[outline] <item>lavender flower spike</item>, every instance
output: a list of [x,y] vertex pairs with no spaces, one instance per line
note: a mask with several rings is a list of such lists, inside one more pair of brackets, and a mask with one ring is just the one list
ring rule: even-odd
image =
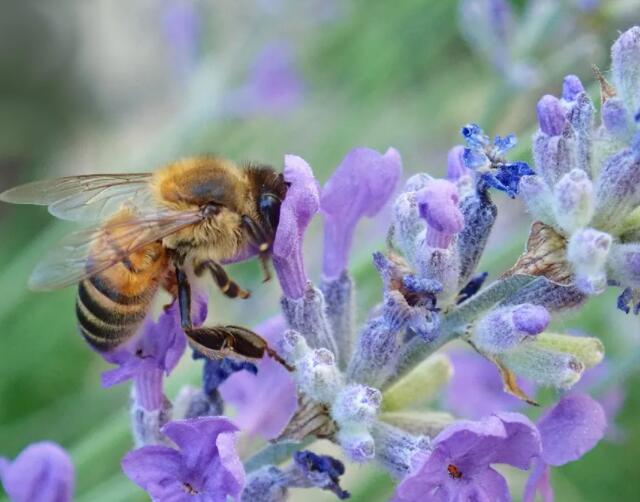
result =
[[302,158],[292,155],[285,155],[284,178],[290,185],[280,210],[280,218],[273,247],[273,263],[285,297],[293,299],[302,298],[308,280],[304,267],[302,253],[302,241],[304,232],[314,214],[319,210],[319,189],[310,167]]
[[402,169],[400,154],[391,147],[382,155],[370,148],[355,148],[346,155],[323,188],[319,204],[324,217],[324,242],[323,275],[325,279],[336,279],[347,267],[347,261],[354,230],[358,220],[364,216],[373,217],[380,211],[393,192],[400,176]]
[[604,435],[606,428],[606,420],[604,411],[599,403],[587,395],[583,394],[566,395],[552,408],[546,412],[537,423],[542,443],[542,451],[537,459],[524,491],[523,502],[531,502],[535,500],[536,492],[540,492],[544,500],[553,500],[553,491],[549,481],[549,466],[559,466],[577,460],[594,447]]
[[12,463],[7,459],[0,457],[0,479],[5,492],[13,502],[72,502],[74,487],[74,469],[69,455],[57,444],[50,442],[38,442],[30,445],[21,452]]
[[131,480],[148,492],[154,502],[165,502],[169,500],[179,502],[197,500],[216,502],[226,502],[229,497],[238,498],[244,485],[245,477],[244,468],[238,456],[235,445],[236,426],[225,417],[201,417],[185,420],[172,421],[163,428],[162,432],[175,443],[178,449],[162,446],[146,446],[128,453],[122,460],[123,471]]
[[467,421],[459,421],[446,428],[433,440],[431,453],[418,452],[413,460],[412,470],[398,486],[395,501],[400,502],[416,502],[426,500],[437,502],[446,502],[454,500],[488,500],[506,502],[511,500],[506,481],[491,465],[499,463],[509,464],[520,469],[528,469],[532,459],[541,453],[540,436],[534,425],[524,416],[514,413],[500,413],[477,422]]

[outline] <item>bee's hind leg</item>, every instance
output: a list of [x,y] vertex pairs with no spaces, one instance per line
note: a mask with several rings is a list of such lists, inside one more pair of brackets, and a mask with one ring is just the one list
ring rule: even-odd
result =
[[196,275],[201,276],[204,272],[208,270],[216,282],[222,293],[231,298],[239,297],[243,299],[246,299],[250,297],[250,291],[243,289],[234,281],[230,278],[224,268],[218,263],[212,260],[207,260],[199,263],[193,268]]

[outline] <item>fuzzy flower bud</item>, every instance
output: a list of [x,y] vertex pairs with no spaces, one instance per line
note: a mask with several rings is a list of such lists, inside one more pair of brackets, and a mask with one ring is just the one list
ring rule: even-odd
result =
[[402,165],[399,153],[390,147],[384,155],[367,148],[355,148],[347,154],[325,185],[322,191],[320,203],[325,222],[323,270],[324,277],[329,279],[336,278],[347,268],[347,258],[356,224],[364,216],[373,217],[380,211],[393,192],[401,173]]
[[575,75],[569,75],[564,78],[563,82],[562,91],[562,96],[563,100],[570,102],[575,100],[577,96],[585,92],[584,86],[582,84],[579,78]]
[[614,85],[629,109],[634,111],[640,109],[640,27],[634,26],[622,34],[612,46],[612,75]]
[[352,384],[345,387],[337,396],[331,407],[331,414],[333,418],[339,426],[350,423],[365,424],[371,423],[378,413],[382,399],[382,393],[377,389],[358,384]]
[[563,229],[570,233],[578,229],[586,226],[591,220],[594,213],[595,205],[595,199],[593,186],[590,179],[584,171],[576,168],[563,176],[555,187],[554,195],[555,199],[554,203],[555,219]]
[[466,176],[472,176],[472,171],[465,166],[464,159],[464,148],[462,145],[458,145],[449,150],[447,158],[447,179],[453,182],[456,182]]
[[572,168],[577,166],[576,149],[576,140],[574,132],[570,130],[561,136],[550,137],[540,131],[534,136],[532,151],[538,174],[540,174],[549,186],[553,186],[565,173],[569,172]]
[[544,95],[538,102],[536,110],[541,131],[549,136],[559,136],[564,130],[566,123],[563,109],[560,100],[554,96],[550,95]]
[[591,228],[588,228],[573,234],[568,244],[567,255],[576,273],[576,285],[584,294],[598,294],[603,292],[607,285],[606,271],[605,266],[612,242],[612,238],[609,234],[595,230]]
[[448,248],[455,235],[463,229],[464,219],[458,207],[459,198],[456,186],[447,180],[434,180],[416,194],[416,199],[420,216],[427,223],[426,242],[427,246],[444,249]]
[[515,347],[531,336],[539,334],[546,328],[550,321],[550,316],[547,310],[543,307],[530,304],[523,304],[515,306],[499,308],[491,311],[480,319],[476,324],[471,337],[473,344],[482,351],[494,354],[498,354],[509,350]]
[[321,348],[310,351],[300,360],[296,364],[296,369],[294,376],[300,390],[316,401],[323,403],[331,403],[335,397],[336,393],[343,385],[343,380],[342,375],[337,367],[333,353],[326,349]]
[[364,427],[356,427],[352,428],[343,428],[338,431],[337,436],[338,442],[342,448],[346,456],[353,462],[358,463],[362,463],[370,461],[374,458],[376,450],[374,440],[370,432]]
[[609,99],[603,103],[601,113],[603,126],[614,138],[625,139],[629,133],[630,127],[628,113],[622,100],[616,97]]
[[612,278],[618,280],[621,284],[635,288],[640,288],[640,243],[629,243],[627,244],[613,244],[608,260],[608,265]]
[[279,222],[273,246],[273,263],[285,296],[292,299],[297,299],[303,296],[308,281],[302,257],[302,243],[304,231],[319,208],[319,189],[310,167],[302,158],[292,155],[285,155],[284,177],[286,182],[290,183],[286,196],[281,206]]
[[553,202],[553,195],[546,182],[541,176],[526,176],[521,179],[520,186],[520,193],[528,211],[535,220],[549,222],[554,221]]

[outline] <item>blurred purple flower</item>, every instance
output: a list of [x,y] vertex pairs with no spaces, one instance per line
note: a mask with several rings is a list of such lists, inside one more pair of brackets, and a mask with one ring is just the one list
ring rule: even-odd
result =
[[[134,381],[136,398],[142,407],[150,411],[162,408],[164,402],[163,387],[163,374],[169,375],[179,361],[184,352],[187,342],[180,324],[180,318],[177,301],[163,311],[157,321],[147,318],[141,328],[139,334],[124,346],[113,351],[101,353],[106,361],[119,366],[104,372],[101,379],[103,387],[109,387],[130,379]],[[195,326],[203,323],[207,313],[207,302],[205,297],[195,297],[192,309],[192,320]]]
[[229,497],[239,497],[245,482],[244,467],[237,454],[235,443],[236,426],[225,417],[200,417],[170,422],[162,428],[162,432],[176,445],[177,449],[164,446],[146,446],[130,452],[122,459],[122,468],[127,477],[148,492],[154,502],[165,502],[169,501],[182,502],[196,501],[209,502],[226,502]]
[[527,482],[523,497],[523,502],[534,502],[536,491],[540,493],[544,501],[548,502],[553,500],[553,490],[549,481],[549,472],[550,466],[559,466],[577,460],[594,447],[603,436],[606,428],[606,420],[604,411],[598,402],[586,394],[569,394],[562,398],[554,407],[550,409],[538,420],[537,424],[542,443],[542,452],[536,460],[534,468]]
[[226,112],[232,115],[242,117],[262,113],[275,114],[292,111],[301,101],[304,93],[304,81],[296,68],[294,54],[291,45],[285,42],[276,42],[267,45],[258,53],[249,71],[246,83],[239,88],[231,92],[225,99]]
[[[234,421],[242,431],[254,436],[259,435],[266,439],[272,439],[278,436],[290,421],[297,407],[297,393],[294,381],[287,370],[279,363],[266,355],[257,364],[257,374],[247,371],[240,371],[233,374],[219,386],[219,390],[225,402],[234,405],[237,411]],[[255,327],[254,331],[260,335],[273,347],[278,346],[287,327],[286,323],[282,315],[277,315]]]
[[324,219],[324,245],[323,274],[326,279],[335,279],[347,268],[349,252],[356,223],[364,216],[373,217],[380,211],[394,191],[402,170],[402,163],[400,155],[395,149],[390,148],[382,155],[376,151],[368,148],[354,148],[346,155],[322,189],[320,204]]
[[523,470],[528,469],[533,458],[540,454],[540,437],[535,427],[525,416],[514,413],[500,413],[476,422],[468,421],[455,422],[444,430],[433,440],[431,453],[420,451],[413,455],[411,473],[398,485],[395,501],[400,502],[415,502],[427,500],[435,502],[465,501],[472,500],[511,501],[506,481],[491,465],[496,464],[508,464]]
[[184,78],[190,74],[194,67],[198,56],[201,31],[201,24],[196,2],[183,0],[165,0],[162,10],[162,25],[163,33],[167,43],[175,74],[179,78]]
[[286,155],[284,163],[284,180],[290,184],[280,210],[280,218],[273,246],[273,263],[284,294],[287,298],[298,299],[302,297],[308,280],[304,266],[302,251],[302,243],[304,231],[319,208],[319,189],[318,184],[309,165],[300,157],[293,155]]
[[[502,411],[514,411],[523,407],[524,403],[519,399],[503,391],[504,384],[495,366],[486,359],[475,353],[462,350],[456,350],[448,354],[454,368],[453,376],[446,389],[444,397],[445,408],[462,417],[476,419]],[[518,383],[527,395],[535,394],[535,388],[531,383],[518,379]]]
[[5,491],[13,502],[71,502],[74,488],[74,472],[73,465],[69,456],[60,446],[51,442],[38,442],[30,445],[21,452],[12,463],[7,459],[0,457],[0,480]]

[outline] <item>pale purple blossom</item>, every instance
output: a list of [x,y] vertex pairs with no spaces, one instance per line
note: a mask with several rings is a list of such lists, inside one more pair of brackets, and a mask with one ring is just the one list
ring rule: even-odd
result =
[[245,480],[245,473],[243,465],[238,456],[235,444],[235,433],[238,429],[232,422],[223,417],[201,417],[170,422],[162,428],[162,432],[175,444],[176,448],[165,446],[146,446],[130,452],[122,460],[123,471],[132,481],[148,492],[154,502],[226,502],[229,497],[238,498],[243,488]]
[[0,479],[5,492],[13,502],[72,502],[74,487],[74,468],[70,457],[61,447],[54,443],[46,441],[32,444],[23,450],[13,461],[0,457]]
[[324,241],[323,274],[326,279],[335,279],[347,268],[349,252],[356,224],[364,216],[373,217],[380,211],[394,191],[402,170],[401,158],[397,150],[390,148],[383,154],[368,148],[354,148],[343,159],[323,188],[320,200],[320,204],[324,219]]
[[[144,409],[150,411],[162,408],[164,402],[163,387],[163,377],[171,373],[184,353],[187,343],[184,333],[181,327],[177,300],[171,306],[163,311],[157,321],[147,317],[136,336],[124,346],[110,352],[101,353],[104,359],[118,367],[104,372],[101,379],[103,387],[109,387],[128,380],[134,381],[136,399]],[[196,325],[202,324],[207,314],[207,305],[205,297],[195,297],[192,309],[192,322]]]
[[499,413],[475,422],[471,421],[457,421],[445,429],[433,440],[430,452],[418,451],[413,457],[411,471],[398,486],[394,501],[399,502],[415,502],[427,500],[435,502],[442,502],[476,500],[489,500],[499,502],[511,500],[506,479],[491,466],[495,464],[507,464],[524,470],[528,469],[533,459],[540,454],[541,447],[539,434],[534,425],[523,415],[512,413]]
[[579,459],[596,445],[604,435],[606,427],[606,419],[604,411],[599,403],[586,394],[569,394],[564,397],[538,420],[537,424],[542,444],[542,450],[535,462],[534,467],[526,485],[523,498],[523,502],[534,502],[536,491],[540,493],[545,502],[553,501],[553,490],[550,484],[549,473],[550,466],[560,466]]
[[[272,439],[278,436],[289,422],[297,407],[297,394],[295,384],[289,372],[279,363],[266,355],[256,364],[257,374],[249,371],[238,371],[227,378],[219,387],[221,395],[225,402],[234,406],[236,411],[234,421],[242,431],[252,436],[258,435],[266,439]],[[284,319],[281,315],[277,315],[255,327],[254,331],[264,338],[273,347],[278,347],[287,326]]]
[[287,298],[298,299],[303,296],[308,279],[304,266],[302,251],[302,243],[304,232],[310,221],[319,208],[319,189],[318,184],[309,165],[300,157],[293,155],[285,155],[284,175],[285,181],[290,184],[280,210],[280,218],[273,246],[273,263],[284,294]]

